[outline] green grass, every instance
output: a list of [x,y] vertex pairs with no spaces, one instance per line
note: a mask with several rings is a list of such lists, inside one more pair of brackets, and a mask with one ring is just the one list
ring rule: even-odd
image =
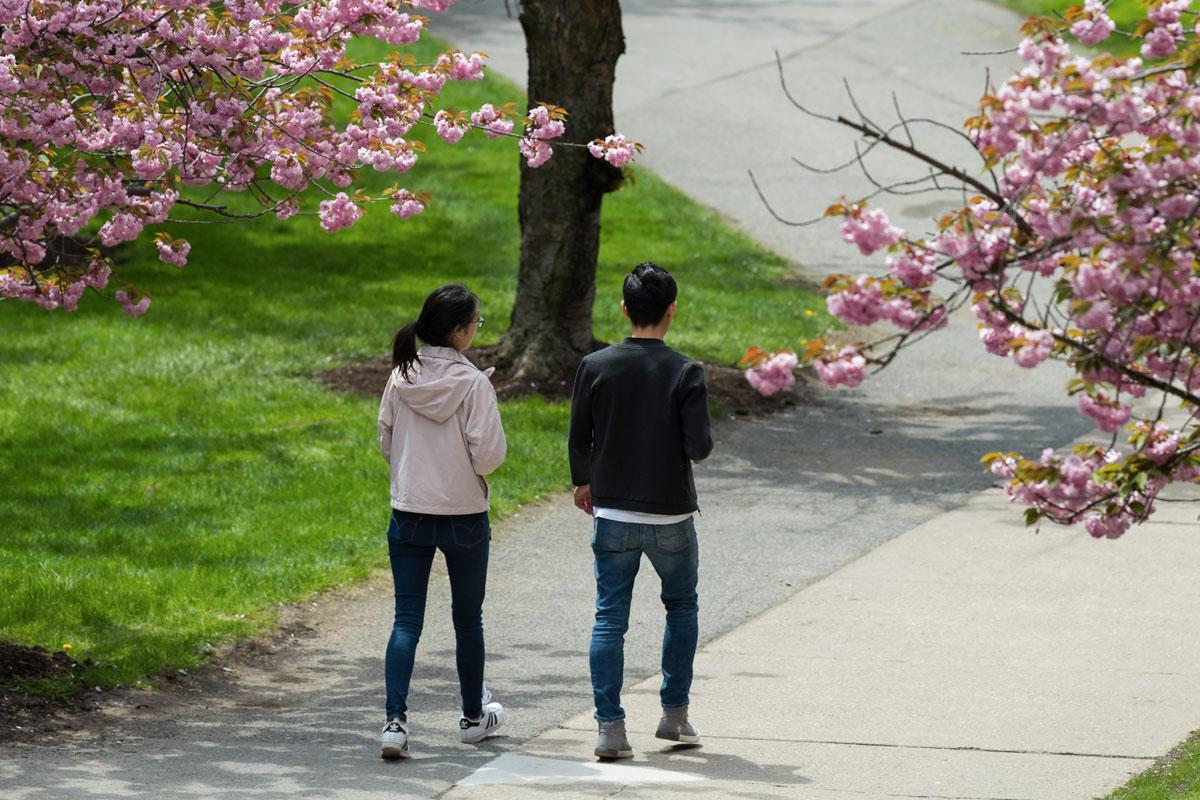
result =
[[[1141,43],[1119,32],[1131,33],[1146,16],[1146,7],[1142,0],[1114,0],[1108,7],[1109,14],[1115,22],[1118,32],[1098,46],[1102,49],[1123,56],[1138,55]],[[997,1],[1025,15],[1054,16],[1075,5],[1082,5],[1084,0],[999,0]],[[1192,10],[1200,9],[1200,3],[1192,3]]]
[[[149,315],[130,321],[116,304],[89,297],[76,314],[52,313],[12,301],[0,305],[0,639],[56,650],[68,643],[75,658],[92,660],[82,679],[88,686],[141,683],[162,670],[196,665],[212,644],[271,626],[276,605],[363,576],[386,563],[387,472],[374,443],[375,399],[333,393],[310,379],[314,372],[385,351],[393,330],[415,316],[426,293],[444,281],[463,280],[481,296],[489,322],[480,343],[494,342],[504,330],[514,295],[519,237],[516,213],[518,158],[512,143],[469,136],[455,148],[437,143],[402,184],[435,195],[429,212],[402,223],[377,206],[351,230],[325,235],[313,217],[238,224],[172,225],[168,230],[193,242],[191,264],[182,270],[157,263],[149,237],[122,250],[123,276],[155,298]],[[778,348],[814,334],[828,324],[820,297],[777,283],[786,265],[643,169],[634,181],[606,200],[595,326],[597,337],[612,340],[625,334],[618,310],[620,277],[636,263],[652,258],[673,271],[681,283],[680,312],[671,344],[696,357],[732,363],[749,343]],[[510,457],[492,481],[497,516],[568,486],[564,441],[567,406],[533,399],[503,405]],[[521,97],[513,87],[491,79],[447,91],[459,108]],[[360,59],[379,59],[384,48],[359,44]],[[59,683],[30,687],[48,694],[72,688]],[[392,179],[370,173],[365,180],[378,190]]]
[[1107,796],[1104,800],[1195,800],[1200,797],[1200,731],[1196,731],[1187,741],[1177,747],[1157,765],[1132,779],[1124,786]]

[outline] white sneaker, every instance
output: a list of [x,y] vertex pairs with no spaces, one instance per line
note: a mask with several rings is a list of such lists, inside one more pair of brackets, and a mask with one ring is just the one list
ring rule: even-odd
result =
[[485,707],[493,701],[493,695],[490,689],[484,684],[482,690],[481,703]]
[[392,720],[386,724],[381,735],[381,757],[385,759],[401,759],[410,757],[408,742],[409,730],[406,723],[402,723],[396,720]]
[[473,720],[465,716],[461,717],[459,722],[460,738],[463,743],[477,743],[493,733],[503,725],[506,717],[503,706],[499,703],[493,702],[483,705],[481,717]]

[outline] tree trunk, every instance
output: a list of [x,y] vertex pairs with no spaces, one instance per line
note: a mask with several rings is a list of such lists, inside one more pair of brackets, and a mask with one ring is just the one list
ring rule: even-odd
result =
[[[579,359],[593,350],[592,315],[603,195],[619,187],[621,171],[590,155],[584,148],[556,145],[552,159],[536,170],[521,163],[519,214],[522,236],[517,292],[509,331],[501,344],[499,358],[505,370],[501,381],[555,394],[564,380],[568,382]],[[619,0],[522,0],[520,16],[528,51],[528,95],[531,106],[543,102],[566,108],[570,112],[563,141],[585,144],[613,133],[612,95],[617,58],[625,51]]]

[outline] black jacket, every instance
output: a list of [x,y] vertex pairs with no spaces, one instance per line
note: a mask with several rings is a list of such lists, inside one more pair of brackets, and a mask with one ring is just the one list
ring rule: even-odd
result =
[[573,388],[569,434],[569,460],[574,485],[590,484],[593,506],[661,514],[685,514],[698,509],[691,464],[708,456],[713,448],[707,402],[707,393],[702,366],[665,345],[661,340],[630,338],[584,357],[578,369]]

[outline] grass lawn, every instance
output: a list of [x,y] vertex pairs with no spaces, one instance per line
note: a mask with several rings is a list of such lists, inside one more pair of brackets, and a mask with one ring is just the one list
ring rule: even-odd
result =
[[1107,796],[1104,800],[1195,800],[1200,797],[1200,730],[1178,746],[1157,765],[1130,780],[1126,785]]
[[[171,231],[193,242],[191,263],[181,271],[158,263],[148,238],[124,248],[125,277],[155,298],[150,314],[131,321],[116,304],[88,298],[76,314],[50,313],[17,301],[0,304],[0,640],[68,651],[93,663],[81,678],[88,686],[141,683],[163,669],[193,666],[203,660],[207,645],[271,625],[275,605],[364,575],[386,563],[387,472],[373,441],[377,401],[329,391],[311,379],[313,372],[385,351],[395,328],[414,317],[427,291],[446,281],[463,280],[481,296],[488,323],[478,343],[494,342],[506,327],[515,289],[519,235],[516,213],[518,158],[513,144],[470,136],[454,148],[438,143],[402,184],[435,194],[431,210],[407,222],[396,221],[381,204],[349,231],[325,235],[314,217],[235,224],[172,224]],[[605,203],[595,334],[610,341],[624,334],[618,311],[620,276],[637,263],[652,258],[676,273],[683,289],[672,345],[696,357],[733,363],[748,343],[779,348],[827,327],[822,298],[776,282],[786,265],[644,170]],[[567,486],[564,437],[568,408],[534,399],[503,405],[510,460],[492,479],[497,516]],[[513,86],[491,80],[447,90],[459,108],[521,97]],[[359,60],[379,60],[386,48],[359,42]],[[370,173],[365,179],[380,190],[394,179]],[[57,683],[31,687],[48,694],[73,688]]]

